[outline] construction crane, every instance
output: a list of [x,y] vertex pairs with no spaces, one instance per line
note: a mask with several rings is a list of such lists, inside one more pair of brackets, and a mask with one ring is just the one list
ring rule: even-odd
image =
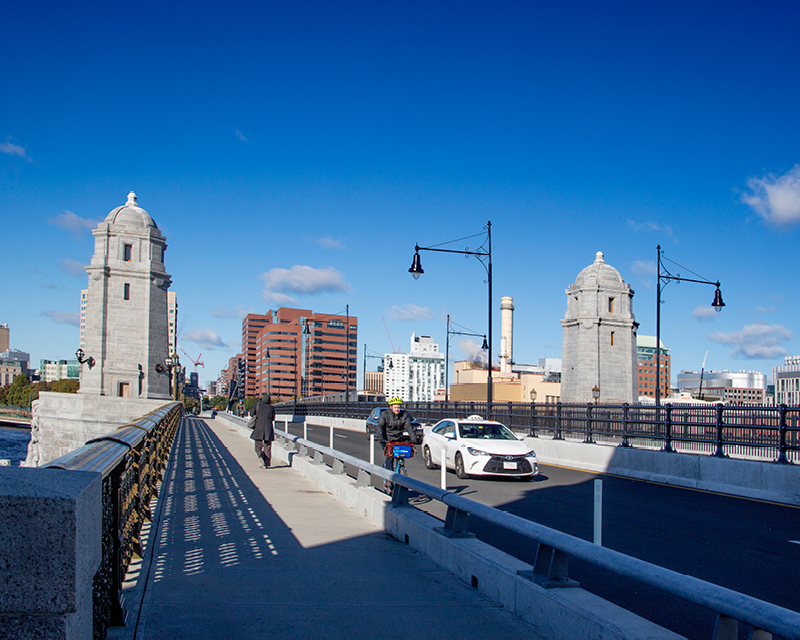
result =
[[204,364],[200,359],[202,353],[199,354],[196,360],[189,355],[179,344],[178,347],[190,360],[194,365],[196,371],[198,366],[203,367],[204,369]]

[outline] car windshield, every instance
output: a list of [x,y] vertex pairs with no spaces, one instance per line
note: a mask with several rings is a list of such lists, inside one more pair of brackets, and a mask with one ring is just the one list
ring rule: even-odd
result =
[[461,423],[459,426],[459,433],[461,438],[476,439],[511,440],[518,440],[513,432],[504,425],[496,423],[483,423],[467,424]]

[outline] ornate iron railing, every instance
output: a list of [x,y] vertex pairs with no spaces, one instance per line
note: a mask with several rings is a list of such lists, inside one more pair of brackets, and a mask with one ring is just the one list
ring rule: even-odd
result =
[[[492,403],[492,417],[513,429],[533,437],[545,436],[587,442],[662,449],[672,451],[788,463],[800,463],[800,406],[722,405],[691,405],[669,404],[660,406],[632,404],[619,405],[516,403]],[[411,402],[403,405],[420,422],[432,424],[443,418],[463,418],[473,414],[488,415],[486,402]],[[343,417],[365,420],[372,409],[386,404],[371,402],[287,403],[275,405],[280,409],[290,409],[297,415]]]
[[133,555],[141,556],[140,532],[144,522],[151,520],[150,504],[152,498],[157,496],[157,488],[168,459],[176,431],[184,410],[181,403],[173,402],[103,436],[89,441],[82,447],[50,462],[46,467],[73,470],[100,472],[103,478],[102,491],[102,563],[94,577],[93,592],[94,640],[104,640],[108,626],[123,626],[125,621],[120,599],[121,586]]

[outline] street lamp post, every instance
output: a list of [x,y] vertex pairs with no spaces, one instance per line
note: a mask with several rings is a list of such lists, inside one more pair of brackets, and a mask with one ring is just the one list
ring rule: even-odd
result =
[[710,305],[719,313],[725,305],[722,298],[719,281],[714,282],[702,278],[698,279],[683,278],[678,274],[673,274],[663,265],[663,260],[667,260],[673,264],[680,267],[677,263],[663,257],[663,252],[659,244],[657,250],[657,304],[656,327],[656,385],[655,402],[658,407],[661,403],[660,392],[661,377],[660,360],[661,347],[660,336],[660,307],[662,303],[661,294],[664,287],[671,281],[679,282],[690,282],[710,285],[716,287],[714,299]]
[[424,273],[421,264],[419,251],[429,251],[461,254],[467,256],[473,256],[477,258],[487,271],[488,299],[488,346],[487,403],[488,418],[492,417],[492,295],[492,265],[491,242],[491,221],[488,221],[486,227],[486,238],[476,251],[470,251],[467,247],[464,251],[438,248],[443,245],[483,235],[484,234],[476,234],[430,247],[421,247],[416,244],[412,265],[409,271],[416,280]]
[[446,391],[445,401],[449,403],[449,340],[451,335],[458,335],[478,337],[482,337],[483,339],[482,349],[487,351],[488,347],[487,340],[485,334],[481,334],[451,330],[451,325],[450,316],[448,313],[447,318],[447,330],[445,370],[446,368],[445,393]]

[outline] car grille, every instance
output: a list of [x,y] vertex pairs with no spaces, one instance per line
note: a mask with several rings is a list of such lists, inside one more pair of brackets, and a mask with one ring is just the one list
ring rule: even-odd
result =
[[[483,471],[487,473],[499,474],[516,475],[530,473],[532,470],[531,464],[526,456],[492,456],[490,460],[485,465]],[[507,462],[517,462],[517,469],[508,469],[503,465]]]

